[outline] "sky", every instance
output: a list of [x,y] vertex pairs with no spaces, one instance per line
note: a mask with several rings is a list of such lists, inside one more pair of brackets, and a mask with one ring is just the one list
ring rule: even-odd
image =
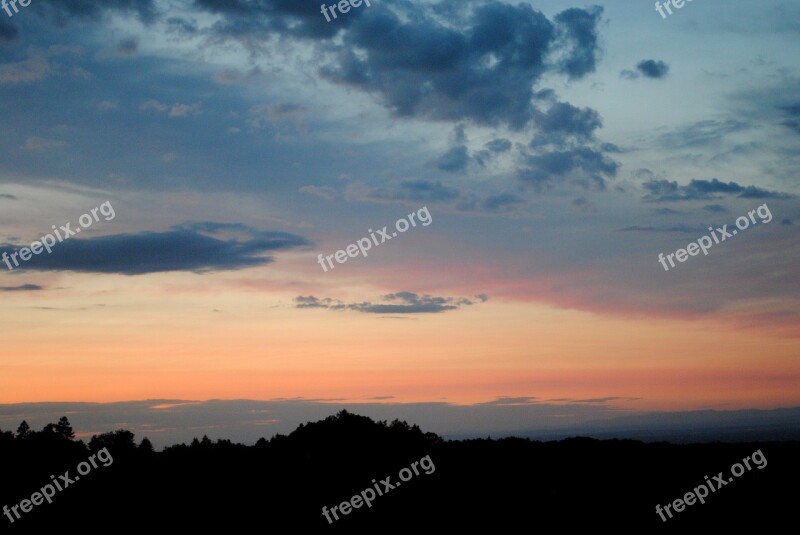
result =
[[[461,432],[487,429],[486,403],[506,408],[507,428],[544,427],[559,419],[666,411],[769,409],[800,406],[800,288],[798,282],[800,203],[800,5],[790,1],[697,0],[662,16],[651,2],[613,1],[595,5],[563,1],[373,0],[327,21],[317,0],[34,0],[0,17],[0,215],[0,340],[0,404],[24,404],[35,421],[37,403],[111,404],[124,424],[127,402],[233,400],[319,403],[399,407],[438,404],[463,408]],[[443,411],[430,430],[453,427]],[[72,422],[80,432],[92,427],[77,412]]]

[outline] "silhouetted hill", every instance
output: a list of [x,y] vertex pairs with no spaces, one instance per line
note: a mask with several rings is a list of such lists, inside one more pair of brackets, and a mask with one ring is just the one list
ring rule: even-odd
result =
[[[88,445],[74,439],[66,417],[40,431],[0,432],[0,505],[17,506],[18,520],[12,511],[0,518],[8,533],[60,527],[111,529],[122,522],[127,528],[153,531],[199,529],[245,530],[364,533],[441,529],[447,532],[480,529],[502,531],[612,527],[624,532],[689,531],[758,525],[767,532],[792,518],[797,491],[794,485],[800,472],[800,442],[678,445],[575,437],[551,443],[519,438],[448,441],[401,421],[379,422],[344,411],[320,421],[302,425],[288,435],[278,435],[249,446],[204,437],[154,453],[148,440],[137,445],[131,432],[120,430],[93,437]],[[654,509],[671,503],[721,472],[724,486],[704,497],[705,503],[693,503],[664,522]],[[73,482],[26,513],[18,504],[66,474]],[[731,466],[749,460],[740,477],[731,477]]]

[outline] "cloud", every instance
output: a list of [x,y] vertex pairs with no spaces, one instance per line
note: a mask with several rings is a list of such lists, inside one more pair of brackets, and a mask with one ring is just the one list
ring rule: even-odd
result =
[[555,20],[558,26],[558,33],[557,44],[564,46],[561,59],[558,64],[559,70],[569,75],[570,79],[578,79],[595,70],[599,51],[597,27],[603,12],[603,7],[595,5],[586,9],[570,8],[556,15]]
[[50,66],[45,55],[37,52],[38,53],[31,53],[27,59],[13,63],[0,64],[0,85],[9,84],[23,84],[35,82],[45,79],[51,72]]
[[65,25],[70,19],[85,20],[98,20],[108,13],[114,12],[129,13],[135,13],[142,22],[149,24],[156,20],[158,13],[153,0],[104,0],[100,2],[92,0],[36,0],[37,4],[45,7],[44,13],[54,24]]
[[440,182],[431,181],[419,179],[420,180],[409,180],[401,182],[398,186],[391,188],[377,188],[370,191],[369,197],[374,199],[387,200],[418,201],[419,202],[451,201],[459,197],[460,194],[458,190],[444,185]]
[[660,208],[653,210],[654,215],[665,216],[675,215],[683,213],[683,212],[671,209],[672,208]]
[[328,298],[320,299],[313,296],[298,296],[295,300],[296,308],[319,308],[333,310],[349,310],[374,314],[404,314],[437,313],[454,310],[480,302],[488,301],[487,295],[479,295],[472,299],[445,297],[436,297],[428,295],[419,296],[410,292],[399,292],[392,294],[388,294],[381,298],[389,303],[377,303],[365,302],[348,304],[341,301]]
[[724,183],[715,178],[711,180],[702,180],[692,179],[688,185],[679,186],[677,181],[670,181],[663,179],[652,179],[641,184],[648,193],[642,198],[646,202],[669,202],[716,199],[724,195],[734,195],[739,198],[758,199],[788,199],[793,197],[787,193],[769,191],[755,186],[742,186],[734,182]]
[[705,210],[714,213],[725,213],[729,211],[723,206],[718,204],[710,204],[712,205],[707,205],[702,208]]
[[45,151],[54,148],[62,147],[67,145],[67,142],[38,137],[29,137],[21,148],[32,151]]
[[150,110],[155,110],[162,113],[168,112],[169,117],[185,117],[191,114],[195,115],[200,113],[200,104],[195,103],[191,105],[176,103],[170,105],[164,104],[156,100],[149,100],[140,105],[139,109],[143,111]]
[[249,111],[249,124],[252,128],[259,129],[272,122],[287,118],[300,116],[310,110],[306,107],[295,103],[282,103],[280,104],[261,104],[253,106]]
[[337,194],[336,190],[334,188],[323,186],[306,185],[299,188],[298,192],[314,195],[330,201],[336,198]]
[[17,200],[19,199],[16,196],[9,194],[0,193],[0,199]]
[[645,77],[653,79],[659,79],[664,78],[668,74],[669,68],[665,62],[650,59],[641,61],[636,65],[636,69]]
[[533,86],[548,72],[567,74],[572,79],[581,78],[595,69],[598,51],[597,27],[603,8],[569,9],[558,14],[553,22],[527,4],[509,5],[492,0],[471,5],[460,0],[446,0],[434,5],[399,3],[391,7],[377,6],[365,11],[359,19],[348,20],[348,28],[343,28],[342,45],[336,48],[335,61],[321,68],[322,75],[334,82],[358,88],[380,97],[380,101],[397,116],[453,121],[470,120],[477,125],[492,126],[502,125],[519,130],[526,126],[535,116],[532,100],[534,96]]
[[791,105],[785,106],[778,108],[785,114],[786,118],[781,124],[792,130],[796,133],[800,134],[800,103]]
[[585,198],[581,197],[582,198],[577,198],[572,201],[571,205],[580,212],[587,213],[593,213],[597,212],[595,205],[590,201]]
[[39,291],[44,290],[44,287],[38,285],[32,284],[23,284],[25,285],[13,286],[0,286],[0,292],[5,292],[28,291]]
[[702,229],[697,228],[684,225],[676,225],[674,226],[665,227],[643,226],[633,226],[617,229],[617,232],[636,232],[679,233],[693,233],[702,232]]
[[436,161],[436,167],[444,171],[455,173],[466,171],[470,159],[466,145],[460,145],[451,148],[442,156]]
[[569,140],[584,143],[593,139],[595,130],[602,127],[602,120],[597,112],[589,108],[579,108],[567,103],[559,103],[552,104],[546,113],[537,114],[536,125],[540,132],[531,142],[532,147],[550,144],[562,146]]
[[583,399],[561,398],[544,400],[550,402],[557,402],[580,403],[606,403],[610,401],[626,400],[627,401],[634,401],[642,399],[637,397],[623,397],[612,396],[608,397],[594,398]]
[[16,25],[13,24],[4,17],[0,18],[0,43],[12,43],[17,41],[19,37],[19,30]]
[[606,186],[606,179],[616,176],[620,164],[601,153],[588,147],[580,147],[561,151],[555,151],[537,155],[525,154],[523,158],[524,166],[517,170],[517,177],[523,182],[531,185],[538,191],[542,191],[552,186],[554,178],[569,179],[586,189],[604,190]]
[[139,40],[136,36],[132,36],[123,39],[118,43],[117,48],[117,52],[122,55],[126,55],[130,56],[134,55],[138,52]]
[[98,110],[103,111],[107,111],[118,108],[118,104],[116,102],[112,101],[105,100],[103,101],[98,102],[96,106]]
[[751,124],[738,119],[727,119],[725,120],[707,120],[699,121],[663,134],[655,141],[661,150],[705,147],[718,144],[728,135],[741,132],[751,128]]
[[507,192],[498,194],[489,196],[482,201],[481,207],[484,211],[493,212],[503,211],[525,201],[519,195]]
[[528,405],[536,403],[539,398],[526,396],[524,397],[501,397],[494,400],[475,404],[478,406],[509,406]]
[[[116,273],[130,275],[175,271],[189,271],[197,273],[239,269],[264,265],[273,262],[274,258],[266,254],[312,245],[305,238],[282,232],[259,231],[242,225],[207,222],[200,222],[174,227],[170,231],[115,235],[87,239],[69,238],[53,246],[51,254],[40,254],[20,263],[20,268],[43,271],[69,271],[93,273]],[[21,246],[0,246],[0,254],[6,251],[9,255]]]
[[497,153],[503,153],[508,151],[512,148],[512,144],[510,140],[503,138],[494,139],[486,143],[486,147],[490,152]]

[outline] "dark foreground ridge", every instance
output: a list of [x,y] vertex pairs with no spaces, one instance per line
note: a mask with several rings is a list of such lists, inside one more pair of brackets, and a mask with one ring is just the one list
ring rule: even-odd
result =
[[[151,532],[223,529],[225,534],[254,529],[272,534],[302,529],[304,533],[391,533],[409,530],[454,532],[484,529],[497,534],[505,531],[609,527],[640,532],[696,532],[700,527],[726,528],[753,525],[768,528],[794,524],[800,472],[800,442],[776,442],[679,445],[633,441],[574,438],[546,443],[517,438],[447,441],[401,421],[379,422],[343,411],[318,422],[301,425],[287,436],[279,435],[251,446],[206,438],[155,452],[146,437],[137,445],[133,433],[123,430],[93,436],[88,445],[75,439],[67,418],[33,433],[24,422],[16,432],[0,432],[0,505],[9,508],[0,518],[1,533],[32,533],[46,527],[112,531],[117,526]],[[721,473],[723,483],[700,503],[675,507],[665,522],[656,512],[656,505],[665,506]],[[731,467],[758,451],[762,452],[739,477],[731,478]],[[338,519],[322,514],[336,506]],[[377,495],[367,507],[362,495]],[[35,492],[53,493],[48,502]],[[41,490],[49,484],[61,490]]]

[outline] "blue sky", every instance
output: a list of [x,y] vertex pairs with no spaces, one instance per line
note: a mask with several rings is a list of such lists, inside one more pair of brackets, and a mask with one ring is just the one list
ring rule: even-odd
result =
[[[317,2],[291,0],[35,0],[10,18],[0,10],[0,121],[7,135],[0,149],[0,252],[10,253],[108,200],[117,213],[19,269],[4,271],[0,285],[8,343],[4,402],[238,398],[395,396],[402,401],[479,403],[508,396],[595,398],[629,410],[773,407],[796,405],[798,315],[798,171],[800,167],[800,4],[788,1],[695,0],[664,20],[649,2],[616,1],[607,3],[376,0],[326,23]],[[326,273],[316,261],[424,206],[434,221]],[[773,217],[665,273],[657,259],[766,204]],[[239,388],[237,380],[250,374],[300,374],[277,385],[267,379]],[[442,373],[442,383],[427,376],[420,390],[392,373]],[[485,384],[459,378],[482,370],[503,375]],[[583,379],[598,367],[618,382],[590,384]],[[670,396],[671,380],[658,380],[656,370],[680,379],[680,392]],[[42,324],[56,326],[36,341],[29,334]],[[323,379],[327,369],[346,374],[334,385]],[[50,383],[53,374],[72,377],[71,387]],[[719,390],[702,390],[708,376],[719,378]],[[88,350],[99,336],[104,350]]]

